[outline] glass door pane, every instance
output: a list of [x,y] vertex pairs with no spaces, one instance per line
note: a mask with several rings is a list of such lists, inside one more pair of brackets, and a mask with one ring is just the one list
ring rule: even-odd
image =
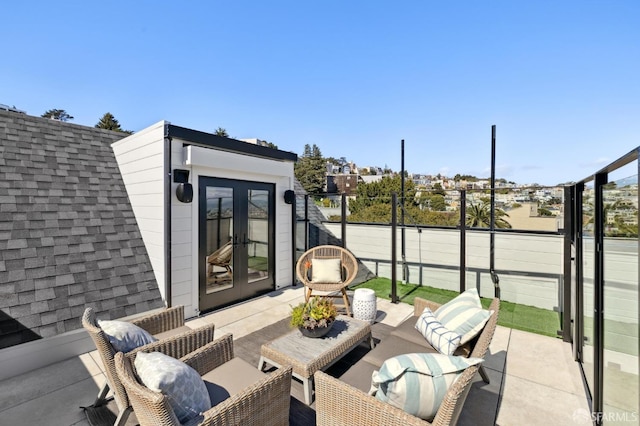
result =
[[234,215],[233,194],[233,188],[206,186],[206,251],[207,255],[206,268],[206,294],[209,294],[231,288],[233,287],[233,219]]
[[269,276],[270,265],[269,250],[269,227],[270,195],[268,190],[248,189],[248,252],[248,268],[247,272],[248,276],[248,282],[251,283],[261,280]]
[[275,219],[274,184],[200,176],[199,184],[199,310],[204,312],[265,293],[274,289]]

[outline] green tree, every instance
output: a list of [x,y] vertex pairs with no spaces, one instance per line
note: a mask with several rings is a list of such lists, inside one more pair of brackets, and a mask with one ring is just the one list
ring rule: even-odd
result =
[[95,126],[97,128],[105,129],[125,133],[130,134],[134,133],[131,131],[125,130],[121,128],[120,124],[116,118],[109,112],[106,112],[103,116]]
[[[400,198],[401,181],[401,175],[397,174],[393,176],[385,176],[379,181],[365,184],[360,182],[356,191],[356,198],[348,203],[351,214],[346,219],[351,222],[389,223],[391,219],[392,206],[391,201],[391,196],[394,191]],[[400,202],[404,208],[406,225],[416,225],[425,224],[445,226],[456,226],[458,222],[458,214],[454,212],[446,212],[427,210],[422,210],[416,197],[416,189],[413,181],[408,178],[405,182],[405,200],[399,199],[400,203],[396,206],[398,221],[402,212]],[[437,194],[432,197],[443,197]]]
[[444,196],[445,194],[445,192],[442,186],[439,182],[436,182],[433,186],[433,190],[434,194],[438,194]]
[[225,128],[219,127],[215,130],[214,134],[217,136],[226,137],[228,138],[229,136]]
[[[466,226],[473,228],[489,228],[491,223],[490,204],[484,202],[476,204],[472,204],[467,208],[466,215]],[[496,208],[495,211],[495,227],[504,229],[507,228],[512,228],[511,224],[504,218],[509,216],[504,210]]]
[[[457,226],[459,219],[459,214],[455,212],[445,212],[425,210],[420,210],[416,205],[409,205],[405,207],[405,225],[417,225]],[[383,203],[378,203],[367,207],[355,214],[350,214],[347,218],[347,222],[387,223],[391,223],[391,204]],[[397,219],[399,222],[401,215],[400,204],[396,208]],[[330,220],[340,220],[340,217],[330,217]]]
[[61,109],[50,109],[41,115],[41,117],[59,120],[64,122],[69,121],[74,119],[74,117],[67,113],[65,110]]
[[445,211],[447,206],[446,203],[445,198],[443,195],[439,194],[435,194],[431,197],[430,202],[430,206],[431,210],[436,211]]
[[445,211],[447,206],[444,195],[438,194],[430,193],[423,191],[418,198],[417,202],[420,208],[425,210],[440,211]]
[[545,217],[549,217],[553,216],[553,213],[548,209],[544,207],[539,207],[538,210],[538,215],[541,216]]
[[303,154],[299,157],[297,162],[294,167],[294,175],[308,193],[313,195],[322,193],[324,189],[326,177],[326,162],[321,153],[320,149],[314,144],[311,146],[305,143]]
[[[402,181],[400,174],[393,176],[384,176],[378,181],[367,183],[359,183],[356,192],[356,198],[348,203],[351,214],[356,214],[364,209],[377,204],[386,204],[388,207],[391,203],[391,197],[393,192],[397,192],[400,202]],[[410,205],[416,205],[415,197],[416,195],[415,183],[408,178],[405,182],[405,199],[403,203],[405,208]]]
[[456,174],[454,177],[454,181],[467,180],[465,181],[472,182],[476,182],[479,180],[476,176],[468,175],[464,175]]

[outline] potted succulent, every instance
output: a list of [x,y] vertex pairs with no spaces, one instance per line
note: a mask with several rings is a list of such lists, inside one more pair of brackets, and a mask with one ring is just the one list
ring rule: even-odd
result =
[[337,310],[331,298],[315,296],[306,303],[302,303],[292,308],[292,313],[290,323],[290,327],[298,327],[304,336],[311,337],[321,337],[328,333],[337,315]]

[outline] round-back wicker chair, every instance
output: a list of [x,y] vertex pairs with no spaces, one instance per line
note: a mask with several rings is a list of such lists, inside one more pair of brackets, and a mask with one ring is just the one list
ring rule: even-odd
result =
[[[233,254],[233,246],[231,241],[230,241],[220,247],[207,257],[207,280],[211,279],[214,282],[226,279],[231,279],[233,275],[232,270],[230,266]],[[213,271],[215,266],[221,267],[226,270],[218,272]]]
[[[356,259],[352,253],[346,249],[342,247],[331,245],[322,245],[310,249],[304,253],[299,259],[296,266],[296,273],[299,280],[306,287],[305,296],[305,301],[308,302],[314,291],[329,292],[340,292],[340,294],[334,295],[324,295],[327,297],[332,297],[343,298],[347,315],[351,315],[350,305],[346,290],[355,278],[358,271],[358,267]],[[313,259],[340,259],[340,265],[342,278],[341,282],[335,283],[314,282],[310,273]]]

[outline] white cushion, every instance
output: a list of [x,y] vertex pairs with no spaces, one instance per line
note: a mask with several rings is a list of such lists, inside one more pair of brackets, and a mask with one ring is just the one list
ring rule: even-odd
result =
[[431,310],[427,306],[416,322],[415,327],[436,350],[441,353],[447,355],[452,355],[460,344],[461,338],[462,336],[448,329],[441,324],[434,315]]
[[482,362],[481,358],[469,358],[439,354],[413,353],[397,356],[389,359],[384,362],[379,371],[374,371],[372,375],[372,387],[370,393],[374,394],[377,399],[399,408],[410,414],[428,421],[432,421],[448,389],[463,372],[467,368]]
[[157,352],[146,353],[141,352],[136,355],[134,363],[138,377],[146,387],[153,391],[160,392],[166,396],[178,420],[183,424],[211,408],[211,404],[206,386],[197,371],[181,361],[164,354]]
[[482,308],[481,301],[477,290],[475,287],[469,289],[458,295],[453,299],[440,307],[436,312],[447,309],[452,306],[467,305],[475,307]]
[[461,338],[460,345],[464,344],[475,337],[482,329],[493,312],[483,309],[476,289],[472,288],[462,293],[452,300],[438,308],[434,314],[444,327],[462,336]]
[[311,260],[312,266],[312,277],[311,282],[318,283],[342,283],[341,265],[341,261],[339,258],[333,259],[314,259]]
[[158,340],[145,330],[133,324],[124,321],[106,320],[98,320],[97,322],[99,326],[105,333],[108,337],[111,344],[117,352],[128,352],[138,347],[157,341]]

